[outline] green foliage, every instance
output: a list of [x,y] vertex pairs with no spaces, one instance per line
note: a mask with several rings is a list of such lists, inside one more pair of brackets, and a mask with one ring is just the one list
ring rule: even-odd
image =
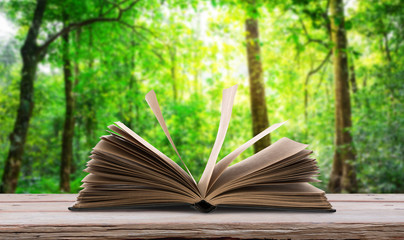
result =
[[[306,76],[322,62],[332,46],[329,39],[327,1],[257,1],[254,9],[245,1],[228,0],[224,1],[141,1],[123,17],[125,23],[98,23],[82,28],[78,37],[76,31],[70,32],[72,65],[79,68],[74,91],[76,99],[73,173],[71,177],[72,192],[77,192],[85,175],[84,169],[92,148],[106,132],[107,126],[116,121],[121,121],[130,126],[137,133],[181,165],[179,160],[144,100],[145,95],[151,88],[155,90],[172,137],[182,157],[195,177],[200,178],[216,136],[220,118],[221,90],[238,82],[239,87],[229,129],[219,159],[223,157],[252,137],[252,131],[246,61],[244,20],[247,16],[257,18],[260,28],[260,39],[269,119],[272,124],[290,119],[287,124],[272,134],[272,141],[285,137],[309,144],[319,162],[322,182],[315,184],[326,190],[334,149],[334,92],[332,58],[307,81],[308,105],[303,104]],[[404,192],[404,81],[404,24],[403,1],[384,0],[380,1],[357,1],[347,8],[346,27],[349,45],[347,52],[350,64],[354,64],[357,91],[351,93],[354,143],[357,155],[356,168],[361,192]],[[61,143],[65,105],[61,51],[61,43],[59,39],[50,46],[48,54],[40,66],[35,83],[35,106],[30,125],[17,192],[42,193],[58,192]],[[0,176],[3,170],[9,146],[8,136],[13,127],[19,96],[21,61],[18,52],[27,33],[36,1],[10,1],[2,4],[0,9],[19,29],[11,42],[0,45],[1,58],[0,71]],[[71,22],[81,21],[95,16],[112,5],[106,1],[49,1],[40,36],[41,41],[61,28],[62,9],[68,10]],[[237,161],[247,158],[254,152],[249,148]],[[108,16],[117,16],[117,11],[111,11]]]

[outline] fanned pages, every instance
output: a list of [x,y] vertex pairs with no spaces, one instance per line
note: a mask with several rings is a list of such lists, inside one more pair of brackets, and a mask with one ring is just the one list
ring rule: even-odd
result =
[[161,112],[156,96],[155,92],[152,89],[146,96],[146,100],[155,115],[167,138],[174,149],[177,155],[180,159],[187,171],[189,175],[193,178],[191,173],[179,154],[177,149],[170,135],[167,127]]
[[89,173],[83,180],[83,188],[79,193],[76,203],[68,209],[76,210],[137,208],[179,205],[189,205],[202,212],[209,212],[218,207],[230,207],[305,210],[331,212],[335,211],[327,199],[324,192],[308,183],[318,181],[315,177],[319,174],[316,160],[310,157],[312,151],[305,149],[309,146],[287,138],[283,138],[257,153],[233,165],[230,165],[241,153],[268,134],[274,131],[286,122],[274,124],[239,147],[218,162],[217,159],[229,125],[237,84],[223,91],[220,122],[215,142],[200,181],[197,183],[181,157],[170,135],[154,91],[150,91],[146,96],[146,100],[155,115],[167,138],[183,165],[185,170],[176,163],[122,123],[117,121],[114,125],[108,126],[110,135],[102,136],[98,144],[94,147],[85,171]]

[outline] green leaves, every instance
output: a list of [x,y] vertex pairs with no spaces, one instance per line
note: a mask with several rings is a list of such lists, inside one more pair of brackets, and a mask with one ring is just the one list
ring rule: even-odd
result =
[[[326,189],[332,161],[334,146],[334,94],[332,57],[307,83],[308,103],[305,110],[304,98],[305,80],[308,73],[320,64],[330,49],[328,1],[301,0],[273,1],[260,1],[217,0],[203,1],[149,0],[140,2],[121,19],[130,26],[121,23],[97,24],[82,28],[79,42],[74,41],[76,32],[71,32],[72,45],[70,55],[73,64],[78,64],[79,72],[74,90],[76,98],[76,121],[74,143],[74,172],[72,176],[72,192],[78,191],[88,156],[107,126],[115,121],[123,121],[160,150],[176,160],[175,155],[144,100],[144,96],[151,88],[156,91],[171,134],[182,156],[196,176],[201,173],[214,141],[218,125],[222,89],[238,83],[239,87],[228,134],[219,157],[224,156],[251,137],[250,99],[247,76],[244,18],[251,16],[259,21],[260,43],[269,120],[272,124],[289,119],[288,125],[271,135],[274,141],[284,136],[309,144],[319,162],[322,182],[316,184]],[[381,0],[359,1],[348,8],[345,26],[348,36],[348,60],[353,62],[358,89],[351,97],[353,117],[352,131],[358,158],[356,165],[361,192],[403,192],[403,150],[404,134],[400,127],[404,125],[404,91],[402,81],[404,74],[403,1]],[[35,85],[35,106],[29,132],[18,192],[57,192],[61,147],[60,143],[65,104],[61,65],[61,43],[57,41],[50,46],[48,55],[41,65]],[[1,9],[18,28],[16,40],[0,49],[11,60],[0,64],[0,174],[3,168],[9,145],[8,135],[13,127],[19,95],[18,90],[21,66],[19,48],[32,18],[35,1],[10,1],[1,4]],[[41,41],[61,29],[61,14],[63,7],[69,12],[73,22],[96,16],[113,6],[109,1],[63,1],[49,0]],[[239,160],[249,157],[253,152],[250,148]],[[108,17],[114,17],[119,13],[115,10],[108,13]],[[387,49],[392,58],[390,64],[386,59]]]
[[345,29],[347,30],[351,30],[352,28],[352,21],[348,21],[350,20],[346,21],[345,22]]

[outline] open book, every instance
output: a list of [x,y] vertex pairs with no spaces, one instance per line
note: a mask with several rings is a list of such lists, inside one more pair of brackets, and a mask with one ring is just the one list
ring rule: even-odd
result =
[[183,161],[170,135],[163,117],[154,91],[150,91],[146,96],[146,100],[179,158],[184,165],[185,170],[122,123],[118,122],[109,126],[110,135],[102,136],[98,144],[94,147],[85,171],[89,173],[82,181],[84,189],[80,191],[76,202],[69,210],[78,210],[164,206],[183,204],[188,204],[202,212],[210,212],[218,206],[271,208],[278,209],[289,209],[335,211],[327,200],[325,192],[307,183],[318,181],[314,177],[319,173],[315,159],[310,158],[311,151],[306,149],[308,145],[296,142],[287,138],[283,138],[268,147],[236,164],[230,165],[242,152],[259,140],[285,123],[274,124],[242,145],[218,162],[217,159],[225,137],[230,120],[237,85],[223,90],[223,95],[220,124],[215,142],[200,181],[197,183]]

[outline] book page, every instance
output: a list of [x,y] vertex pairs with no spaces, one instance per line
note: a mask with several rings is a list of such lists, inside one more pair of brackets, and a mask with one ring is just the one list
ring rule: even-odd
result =
[[259,185],[288,183],[305,182],[312,182],[318,181],[313,178],[317,173],[318,168],[314,159],[308,158],[308,154],[312,152],[305,149],[287,158],[269,165],[261,169],[244,176],[225,183],[210,189],[206,198],[208,200],[222,194],[224,192],[233,191],[242,188],[248,188]]
[[188,168],[185,163],[182,159],[170,135],[167,127],[163,117],[161,111],[155,92],[152,90],[147,93],[145,98],[148,104],[152,110],[157,119],[165,134],[171,145],[180,159],[187,171],[195,183],[197,183],[196,182]]
[[[170,168],[165,170],[164,169],[165,174],[171,175],[177,179],[181,182],[184,183],[191,189],[199,194],[200,194],[196,184],[186,172],[177,164],[171,160],[171,162],[163,159],[158,155],[150,149],[149,149],[134,138],[129,134],[117,126],[111,125],[107,127],[114,132],[109,131],[112,135],[118,139],[121,139],[132,146],[131,148],[137,149],[138,152],[142,152],[143,156],[144,155],[149,157],[147,158],[152,160],[151,164],[157,169],[166,168]],[[152,162],[157,161],[154,163]]]
[[229,154],[217,163],[214,168],[211,179],[210,180],[208,189],[215,183],[217,179],[230,164],[243,152],[255,143],[264,137],[278,128],[283,125],[286,121],[285,122],[274,124],[263,131],[245,143]]
[[165,190],[157,189],[136,189],[136,188],[128,190],[118,190],[114,187],[112,191],[92,189],[93,188],[85,188],[80,192],[74,207],[77,208],[118,207],[129,206],[137,206],[148,205],[148,206],[161,204],[178,203],[186,203],[191,204],[195,201],[193,198],[185,196],[181,194]]
[[222,103],[221,108],[221,117],[218,131],[216,139],[206,166],[203,173],[201,178],[198,184],[198,186],[203,198],[207,191],[208,185],[215,166],[218,155],[223,143],[229,124],[232,111],[232,107],[234,102],[234,98],[237,90],[237,84],[231,87],[224,90],[223,91]]
[[197,190],[197,185],[195,184],[195,180],[188,174],[176,163],[149,143],[134,132],[121,122],[115,122],[115,124],[121,128],[124,132],[128,134],[132,137],[137,141],[150,150],[171,166],[186,180]]
[[295,208],[312,208],[331,209],[331,205],[327,200],[323,191],[307,183],[284,183],[286,184],[259,186],[240,189],[225,193],[211,200],[210,203],[214,205],[231,205],[258,206],[284,207]]
[[[141,177],[146,183],[146,179],[155,179],[159,185],[172,184],[183,191],[191,193],[194,192],[196,196],[200,194],[198,191],[193,191],[192,186],[189,185],[190,181],[187,181],[181,178],[178,178],[173,169],[160,163],[160,168],[158,168],[153,164],[151,164],[152,159],[148,160],[128,149],[120,148],[120,147],[102,139],[93,149],[92,154],[92,159],[96,160],[98,167],[94,165],[94,161],[88,161],[88,166],[92,165],[91,169],[99,169],[92,173],[102,174],[100,169],[97,167],[107,168],[109,169],[108,174],[113,174],[109,177],[123,177],[125,173],[133,172],[128,176]],[[168,178],[172,179],[164,181],[162,180]],[[161,182],[157,181],[159,178]],[[109,167],[106,166],[106,162],[107,164]]]
[[221,187],[223,185],[238,179],[261,169],[265,167],[287,158],[300,152],[309,145],[296,142],[287,138],[282,138],[273,144],[250,157],[234,165],[227,168],[217,180],[213,185],[210,192]]

